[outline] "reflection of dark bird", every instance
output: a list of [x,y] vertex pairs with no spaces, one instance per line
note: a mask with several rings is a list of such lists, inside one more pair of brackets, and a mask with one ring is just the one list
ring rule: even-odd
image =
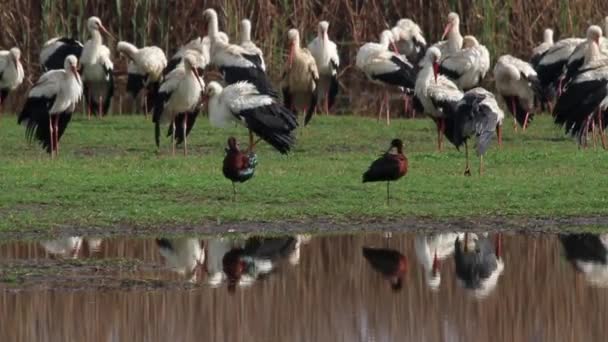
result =
[[226,149],[226,155],[223,161],[223,173],[225,177],[232,181],[234,197],[236,194],[235,182],[241,183],[246,182],[254,176],[255,168],[257,164],[257,156],[253,153],[243,153],[240,149],[238,142],[233,136],[228,139],[228,146]]
[[396,250],[388,249],[379,249],[367,247],[362,247],[363,255],[375,270],[380,273],[390,281],[392,289],[396,291],[401,290],[402,286],[402,279],[407,271],[407,261],[406,257]]
[[403,142],[399,139],[393,139],[389,150],[381,157],[373,162],[367,171],[363,175],[363,183],[370,182],[387,181],[387,204],[389,203],[390,197],[389,191],[390,181],[395,181],[406,175],[408,168],[408,161],[403,152]]
[[586,278],[591,284],[604,287],[608,285],[608,235],[604,234],[599,235],[597,234],[584,233],[580,234],[564,234],[560,236],[560,240],[564,249],[566,257],[578,271],[584,274]]
[[473,240],[469,240],[470,233],[465,233],[464,243],[458,238],[455,242],[455,252],[454,257],[457,277],[462,283],[463,287],[474,291],[476,296],[481,297],[487,296],[495,287],[497,283],[498,277],[502,272],[504,266],[501,260],[502,239],[500,234],[497,235],[494,247],[489,237],[474,236]]

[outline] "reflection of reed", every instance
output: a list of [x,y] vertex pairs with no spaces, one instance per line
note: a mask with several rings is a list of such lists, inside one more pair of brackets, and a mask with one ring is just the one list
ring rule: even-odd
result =
[[[413,235],[395,235],[388,241],[377,235],[316,238],[302,248],[300,264],[294,267],[287,266],[250,288],[240,289],[230,296],[225,286],[215,289],[202,287],[186,291],[113,291],[103,292],[81,291],[73,292],[51,291],[1,292],[0,297],[0,341],[7,341],[168,341],[447,341],[604,341],[608,308],[608,290],[591,288],[563,257],[560,245],[555,237],[541,236],[504,236],[505,270],[495,291],[483,300],[474,299],[455,283],[453,262],[448,259],[442,265],[442,280],[439,291],[433,293],[425,284],[423,269],[415,260]],[[360,254],[362,245],[385,247],[399,250],[409,258],[409,274],[405,277],[403,290],[397,294],[392,292],[382,277],[372,270]],[[140,258],[148,262],[162,263],[153,240],[136,241],[104,241],[100,254],[109,257]],[[18,246],[0,246],[2,259],[45,255],[38,247],[22,244]]]

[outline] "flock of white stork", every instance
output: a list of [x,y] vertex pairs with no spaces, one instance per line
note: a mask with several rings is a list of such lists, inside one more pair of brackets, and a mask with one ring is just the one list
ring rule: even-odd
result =
[[[187,138],[201,109],[207,104],[210,124],[222,127],[237,121],[249,129],[249,149],[255,146],[254,134],[282,153],[288,153],[295,142],[294,131],[298,127],[297,110],[305,111],[304,125],[308,123],[317,109],[329,112],[339,90],[338,77],[340,62],[337,45],[328,38],[329,22],[319,22],[317,37],[305,48],[301,47],[299,32],[295,28],[288,31],[290,50],[281,83],[282,94],[276,91],[267,74],[262,51],[251,41],[251,22],[242,20],[239,44],[230,43],[228,35],[220,31],[216,11],[208,9],[203,12],[207,25],[207,36],[189,41],[168,61],[161,49],[153,46],[140,48],[126,42],[119,42],[116,49],[129,60],[127,89],[134,97],[143,92],[144,111],[152,111],[157,147],[159,142],[161,124],[168,123],[174,154],[176,145],[181,143],[187,154]],[[459,14],[449,13],[442,41],[428,47],[419,25],[409,19],[401,19],[395,27],[381,33],[379,43],[365,43],[356,54],[356,66],[373,82],[388,87],[380,111],[390,123],[388,86],[397,87],[403,94],[405,109],[424,113],[436,121],[439,150],[444,136],[457,147],[464,145],[468,152],[467,140],[476,135],[478,156],[483,156],[495,132],[501,145],[501,130],[504,114],[494,94],[479,86],[492,66],[489,51],[472,36],[461,36]],[[561,125],[582,144],[586,144],[588,132],[596,132],[596,125],[605,148],[604,130],[608,111],[608,39],[604,38],[600,26],[589,26],[586,38],[566,38],[553,43],[553,30],[546,29],[543,44],[535,48],[530,63],[510,55],[499,56],[494,68],[495,90],[515,119],[515,130],[519,124],[525,131],[538,107],[551,109],[556,123]],[[36,139],[53,156],[57,154],[59,142],[81,97],[85,99],[89,113],[103,115],[108,112],[114,90],[111,50],[103,44],[101,33],[110,34],[98,17],[91,17],[86,24],[91,38],[84,44],[69,38],[55,38],[45,43],[40,54],[40,61],[46,71],[32,88],[18,121],[26,126],[27,137]],[[0,52],[0,105],[10,91],[18,87],[24,79],[19,48]],[[217,67],[223,76],[223,84],[215,81],[205,84],[202,71],[211,65]],[[604,24],[608,31],[608,16]]]

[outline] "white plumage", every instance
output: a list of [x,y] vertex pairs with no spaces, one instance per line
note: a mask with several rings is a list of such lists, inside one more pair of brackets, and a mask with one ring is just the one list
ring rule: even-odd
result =
[[[183,67],[178,67],[166,75],[160,87],[158,96],[154,105],[154,110],[153,121],[155,124],[155,135],[157,148],[160,143],[160,124],[166,122],[171,122],[170,133],[172,137],[172,148],[173,154],[175,153],[176,137],[178,133],[178,140],[183,140],[184,154],[187,154],[187,141],[188,125],[193,126],[194,122],[188,122],[188,115],[196,116],[198,113],[198,108],[202,98],[202,93],[204,90],[204,83],[196,68],[197,58],[194,54],[185,54]],[[181,132],[176,132],[176,119],[179,114],[184,114],[185,116],[182,120]]]
[[608,40],[603,37],[602,29],[599,26],[593,25],[588,28],[586,35],[586,40],[577,46],[569,57],[566,63],[566,73],[564,82],[568,82],[577,72],[583,65],[585,62],[585,56],[587,51],[591,44],[598,44],[599,48],[597,58],[603,57],[604,58],[608,57]]
[[463,40],[462,49],[459,51],[451,53],[444,57],[441,63],[440,73],[444,74],[454,81],[461,89],[466,90],[478,87],[490,68],[490,57],[489,52],[486,47],[480,44],[474,36],[465,36]]
[[90,38],[85,44],[80,59],[83,81],[85,88],[85,94],[89,107],[89,111],[102,116],[106,114],[109,110],[114,90],[113,69],[113,64],[111,60],[111,53],[108,47],[103,44],[100,31],[110,35],[101,22],[99,18],[95,17],[88,18],[87,27],[90,34]]
[[438,290],[441,282],[440,266],[440,262],[450,256],[454,251],[454,244],[457,238],[465,237],[463,233],[445,233],[443,234],[417,234],[415,238],[415,244],[414,244],[416,256],[418,260],[425,272],[425,280],[430,289],[434,290]]
[[19,116],[18,123],[26,125],[26,135],[30,140],[35,139],[53,156],[57,154],[59,140],[67,127],[73,112],[83,92],[83,86],[77,70],[78,61],[75,56],[71,55],[65,59],[63,70],[53,70],[43,74],[28,94],[28,98],[22,111]]
[[543,33],[543,42],[537,46],[532,50],[531,65],[535,65],[539,62],[542,57],[554,44],[554,32],[551,28],[546,28]]
[[321,21],[318,26],[318,36],[309,43],[308,48],[315,60],[319,75],[318,89],[317,94],[319,102],[323,101],[325,113],[328,113],[334,102],[338,92],[339,88],[337,77],[340,64],[340,60],[336,44],[328,38],[328,33],[329,23],[326,21]]
[[290,50],[285,73],[283,76],[283,81],[282,88],[285,106],[293,111],[300,109],[305,111],[304,125],[307,125],[313,115],[317,102],[317,86],[319,79],[319,73],[315,59],[309,50],[300,46],[300,36],[297,29],[290,29],[288,32],[288,38],[290,46]]
[[[460,32],[460,19],[457,13],[452,12],[448,14],[446,27],[442,36],[442,40],[432,46],[440,50],[441,54],[444,56],[460,51],[462,49],[463,41],[463,37]],[[443,40],[446,38],[447,36],[447,40]]]
[[41,245],[47,253],[63,257],[70,257],[76,259],[81,248],[83,240],[82,237],[69,237],[40,242]]
[[408,60],[415,64],[417,64],[424,55],[424,51],[426,50],[427,43],[419,26],[411,19],[406,18],[404,19],[400,19],[392,30],[395,40],[396,45],[400,54],[405,55]]
[[277,98],[261,93],[253,84],[246,82],[239,82],[223,88],[218,82],[210,82],[207,88],[207,95],[209,99],[209,120],[213,127],[226,127],[232,122],[239,122],[249,129],[250,137],[250,148],[254,147],[253,132],[280,152],[287,154],[296,142],[293,133],[297,126],[297,120],[295,114],[279,103]]
[[73,55],[79,58],[84,47],[82,43],[75,39],[64,37],[56,37],[45,42],[41,50],[39,60],[43,68],[43,71],[62,69],[66,56]]
[[24,77],[24,71],[20,60],[21,58],[21,50],[15,47],[7,51],[0,51],[0,109],[10,90],[14,90],[22,84]]
[[194,282],[198,280],[199,275],[205,262],[205,251],[201,243],[198,239],[188,238],[181,238],[177,239],[156,239],[160,254],[164,257],[167,264],[172,270],[188,279],[188,281]]
[[244,19],[241,21],[240,40],[240,46],[244,48],[248,53],[253,55],[257,55],[261,61],[261,66],[262,70],[266,71],[266,67],[264,59],[262,50],[251,40],[251,23],[249,19]]

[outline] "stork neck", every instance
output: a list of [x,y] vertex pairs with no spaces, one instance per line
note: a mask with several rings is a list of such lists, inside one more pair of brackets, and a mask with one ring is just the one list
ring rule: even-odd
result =
[[388,34],[383,34],[381,37],[380,41],[380,45],[381,45],[386,49],[388,50],[390,45],[391,40]]
[[219,32],[218,19],[215,13],[214,13],[210,15],[210,17],[208,25],[208,35],[214,39],[217,40],[217,36]]
[[251,29],[249,25],[243,23],[240,38],[241,44],[246,43],[251,41]]
[[554,44],[553,35],[552,33],[546,32],[544,36],[544,43],[550,44]]
[[594,42],[589,42],[588,45],[585,57],[585,64],[587,64],[597,60],[601,58],[601,53],[598,45]]
[[454,52],[458,51],[462,49],[463,39],[459,29],[459,24],[455,23],[453,27],[448,34],[447,40],[448,48],[450,52]]
[[93,30],[90,32],[91,40],[97,45],[101,45],[102,43],[102,38],[101,34],[99,30]]

